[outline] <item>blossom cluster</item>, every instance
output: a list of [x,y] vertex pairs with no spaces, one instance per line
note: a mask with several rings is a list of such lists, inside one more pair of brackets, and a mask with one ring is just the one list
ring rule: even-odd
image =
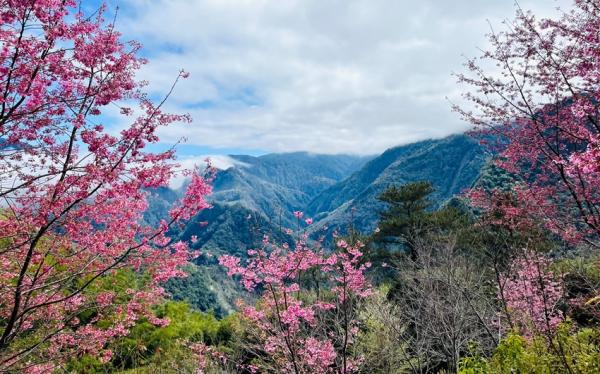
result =
[[500,298],[505,302],[513,323],[518,327],[525,336],[530,337],[539,334],[546,335],[552,333],[565,317],[559,308],[559,302],[564,295],[562,283],[556,279],[549,269],[550,261],[538,254],[527,252],[513,262],[509,273],[504,275],[501,280]]
[[[240,304],[244,317],[257,328],[257,335],[262,344],[261,348],[278,369],[300,373],[352,372],[356,369],[358,360],[354,357],[349,357],[347,348],[352,342],[358,331],[352,308],[357,301],[370,295],[371,288],[363,273],[370,264],[362,262],[361,242],[351,245],[343,240],[337,241],[337,251],[327,253],[321,248],[312,249],[305,234],[294,246],[272,244],[268,237],[264,238],[262,248],[248,251],[248,258],[245,262],[239,258],[227,255],[220,257],[219,263],[227,268],[229,276],[239,276],[241,282],[249,292],[260,292],[261,298],[255,305]],[[297,212],[298,219],[303,216]]]

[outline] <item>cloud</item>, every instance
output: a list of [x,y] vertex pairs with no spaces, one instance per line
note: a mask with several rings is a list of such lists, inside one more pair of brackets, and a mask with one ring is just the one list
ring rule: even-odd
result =
[[[149,88],[153,94],[165,93],[181,67],[190,72],[191,77],[179,85],[168,105],[169,110],[190,113],[194,119],[193,124],[172,127],[160,134],[166,143],[172,143],[185,136],[190,144],[215,148],[254,149],[277,152],[303,150],[321,153],[348,153],[373,154],[391,146],[463,131],[468,128],[450,109],[449,100],[460,103],[460,89],[451,75],[452,71],[462,71],[463,55],[478,55],[477,47],[486,47],[484,34],[489,30],[487,20],[501,29],[501,19],[512,18],[515,8],[512,0],[475,1],[469,0],[426,0],[422,1],[388,0],[359,1],[345,0],[298,0],[282,1],[246,0],[129,0],[123,7],[119,20],[119,27],[125,36],[142,41],[150,62],[140,73],[140,78],[151,82]],[[568,0],[531,0],[520,2],[521,7],[543,14],[553,14],[556,6],[568,7]]]
[[[211,165],[217,169],[224,170],[234,166],[243,166],[247,165],[240,161],[225,155],[199,155],[195,156],[191,155],[180,157],[176,161],[181,170],[193,170],[197,168],[202,170],[206,165],[206,160],[210,158]],[[178,189],[190,178],[179,174],[172,178],[169,184],[171,188]]]

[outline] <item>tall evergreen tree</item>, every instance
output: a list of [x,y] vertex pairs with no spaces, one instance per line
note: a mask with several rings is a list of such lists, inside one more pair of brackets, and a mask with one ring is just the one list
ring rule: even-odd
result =
[[388,209],[384,211],[380,212],[380,218],[379,231],[375,237],[375,242],[383,244],[384,248],[387,243],[398,243],[398,238],[409,254],[414,255],[415,240],[426,231],[431,217],[430,209],[433,204],[429,197],[434,190],[431,182],[422,181],[408,184],[399,187],[393,186],[385,190],[377,199],[388,204]]

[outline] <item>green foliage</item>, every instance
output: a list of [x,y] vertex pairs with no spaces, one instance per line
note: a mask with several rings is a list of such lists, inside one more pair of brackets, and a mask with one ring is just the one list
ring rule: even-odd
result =
[[460,361],[458,370],[460,374],[484,374],[489,373],[489,367],[487,359],[480,353],[476,345],[471,345],[469,352],[469,355],[465,357]]
[[519,177],[510,173],[498,166],[493,162],[488,162],[481,170],[477,179],[472,188],[481,188],[487,191],[491,191],[497,189],[506,192],[511,192],[516,183],[519,182]]
[[159,318],[169,318],[170,324],[164,327],[155,326],[146,320],[141,320],[132,328],[127,336],[117,340],[109,347],[113,352],[112,360],[108,364],[103,364],[98,360],[89,356],[84,356],[71,360],[67,368],[69,372],[84,373],[124,372],[149,373],[161,372],[166,373],[193,372],[197,364],[196,359],[189,346],[194,343],[203,343],[224,351],[228,351],[239,329],[239,325],[235,314],[218,321],[212,313],[202,313],[195,311],[185,302],[168,301],[158,307],[155,312]]
[[213,279],[218,276],[217,269],[212,267],[207,267],[201,268],[193,264],[189,264],[185,270],[189,276],[182,278],[174,278],[170,280],[164,285],[174,301],[185,301],[193,308],[200,311],[211,312],[219,319],[229,313],[230,309],[228,303],[220,298],[219,292],[225,291],[224,283],[218,283]]
[[575,332],[571,323],[564,323],[549,343],[547,337],[537,336],[530,341],[517,334],[510,334],[502,340],[494,352],[491,358],[486,359],[476,355],[469,356],[461,361],[459,373],[463,374],[496,373],[524,373],[546,374],[565,373],[574,373],[591,374],[600,372],[600,329],[582,329]]
[[360,373],[403,373],[410,372],[411,364],[405,355],[408,350],[408,344],[400,339],[397,331],[393,327],[403,324],[397,320],[396,305],[386,298],[389,291],[389,286],[383,285],[377,289],[373,295],[362,303],[359,318],[362,327],[357,338],[356,349],[364,359],[364,364]]
[[100,361],[100,360],[91,356],[87,355],[70,361],[67,366],[68,371],[74,373],[90,373],[88,374],[97,373],[102,373],[106,372],[105,367]]
[[400,187],[393,186],[384,191],[379,197],[380,200],[390,205],[389,209],[380,215],[382,220],[392,220],[399,217],[407,219],[413,216],[418,217],[426,212],[433,204],[429,199],[434,190],[431,182],[421,181],[404,185]]
[[592,327],[600,326],[600,256],[595,253],[585,256],[581,255],[574,258],[563,259],[555,262],[553,266],[554,273],[563,274],[563,282],[567,297],[571,300],[570,307],[570,316],[577,325],[583,327]]
[[158,307],[157,316],[161,318],[167,317],[171,321],[167,327],[157,327],[144,320],[136,325],[129,335],[117,342],[114,346],[114,356],[112,363],[116,368],[124,369],[143,366],[160,367],[177,367],[190,365],[190,354],[187,345],[191,343],[202,342],[208,345],[219,346],[227,344],[233,338],[235,326],[235,317],[229,317],[220,321],[216,319],[214,315],[196,312],[190,309],[189,305],[183,302],[168,302]]
[[[422,181],[399,186],[393,186],[387,189],[378,198],[387,204],[388,208],[380,213],[379,232],[372,236],[372,250],[368,252],[369,260],[378,265],[382,263],[397,264],[403,262],[404,253],[408,254],[412,261],[416,259],[415,247],[417,243],[453,235],[459,246],[472,242],[472,221],[469,215],[453,205],[446,205],[438,209],[434,209],[435,205],[432,195],[435,191],[431,183]],[[389,274],[383,276],[379,275],[384,281],[394,274]],[[382,268],[378,267],[379,273],[391,273]]]
[[414,248],[415,242],[429,235],[446,235],[451,232],[456,233],[471,223],[468,215],[454,206],[446,205],[436,211],[431,208],[435,206],[431,196],[435,190],[430,182],[421,181],[404,185],[399,187],[393,186],[384,191],[378,198],[387,204],[388,208],[380,213],[379,233],[375,235],[375,240],[384,242],[391,237],[400,238],[410,253]]
[[430,182],[416,182],[398,187],[392,186],[386,190],[377,198],[388,205],[388,209],[380,212],[380,221],[379,225],[380,231],[376,236],[380,240],[385,241],[390,237],[399,238],[403,240],[409,252],[412,252],[414,248],[414,241],[418,239],[427,228],[431,213],[427,211],[432,205],[430,199],[430,194],[434,191]]

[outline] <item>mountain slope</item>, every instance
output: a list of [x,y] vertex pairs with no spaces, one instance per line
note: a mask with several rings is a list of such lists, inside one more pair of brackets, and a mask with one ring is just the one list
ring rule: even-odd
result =
[[[202,212],[184,226],[173,229],[170,234],[174,239],[190,242],[195,237],[194,249],[200,249],[203,255],[194,262],[199,266],[193,272],[193,276],[168,284],[166,288],[178,299],[187,299],[198,309],[213,308],[217,314],[227,314],[231,309],[234,298],[239,296],[239,289],[217,264],[216,257],[223,254],[231,254],[244,257],[248,249],[257,247],[266,233],[277,242],[292,242],[282,228],[296,226],[292,211],[301,210],[316,220],[311,231],[329,234],[334,230],[345,232],[350,221],[358,231],[368,232],[375,228],[382,205],[376,198],[386,187],[422,180],[430,180],[437,190],[433,197],[440,205],[477,181],[488,155],[475,141],[463,134],[437,140],[429,140],[390,149],[369,161],[365,157],[312,155],[307,153],[273,154],[258,157],[246,156],[230,156],[234,161],[234,166],[218,172],[213,183],[214,192],[210,197],[213,207]],[[152,190],[146,221],[152,223],[165,216],[169,205],[179,197],[180,192],[167,189]]]
[[177,300],[186,300],[195,308],[205,311],[211,309],[219,316],[225,315],[232,311],[235,300],[243,294],[240,285],[227,275],[225,269],[218,265],[218,257],[225,254],[246,257],[248,249],[259,247],[265,234],[270,236],[274,241],[292,243],[291,237],[281,231],[261,215],[238,204],[224,205],[215,203],[211,209],[206,209],[194,217],[183,227],[174,229],[170,234],[174,239],[191,243],[192,249],[199,250],[200,255],[188,269],[189,277],[171,281],[165,285],[166,290]]
[[385,207],[377,200],[377,196],[388,187],[423,180],[432,181],[436,191],[432,197],[441,204],[454,195],[471,186],[477,178],[487,158],[485,150],[474,140],[464,135],[455,135],[439,140],[428,140],[404,146],[392,148],[370,161],[361,169],[353,174],[347,179],[327,189],[314,198],[307,207],[306,212],[319,220],[313,230],[327,228],[328,232],[334,229],[344,232],[350,223],[360,231],[369,231],[375,228],[378,212]]
[[[260,247],[264,234],[279,242],[291,242],[291,238],[271,222],[261,215],[238,204],[226,205],[215,203],[212,208],[204,210],[194,217],[181,230],[173,231],[170,235],[180,240],[192,243],[191,247],[213,257],[225,254],[230,254],[244,257],[248,249]],[[192,237],[196,237],[195,242],[192,241]]]
[[369,158],[345,155],[318,155],[302,152],[284,154],[272,154],[256,157],[239,155],[230,157],[236,161],[236,165],[218,173],[213,183],[214,191],[210,197],[211,201],[223,204],[238,204],[248,209],[258,212],[269,219],[279,222],[286,227],[294,224],[293,212],[297,210],[303,210],[310,201],[319,193],[325,189],[336,184],[361,167]]

